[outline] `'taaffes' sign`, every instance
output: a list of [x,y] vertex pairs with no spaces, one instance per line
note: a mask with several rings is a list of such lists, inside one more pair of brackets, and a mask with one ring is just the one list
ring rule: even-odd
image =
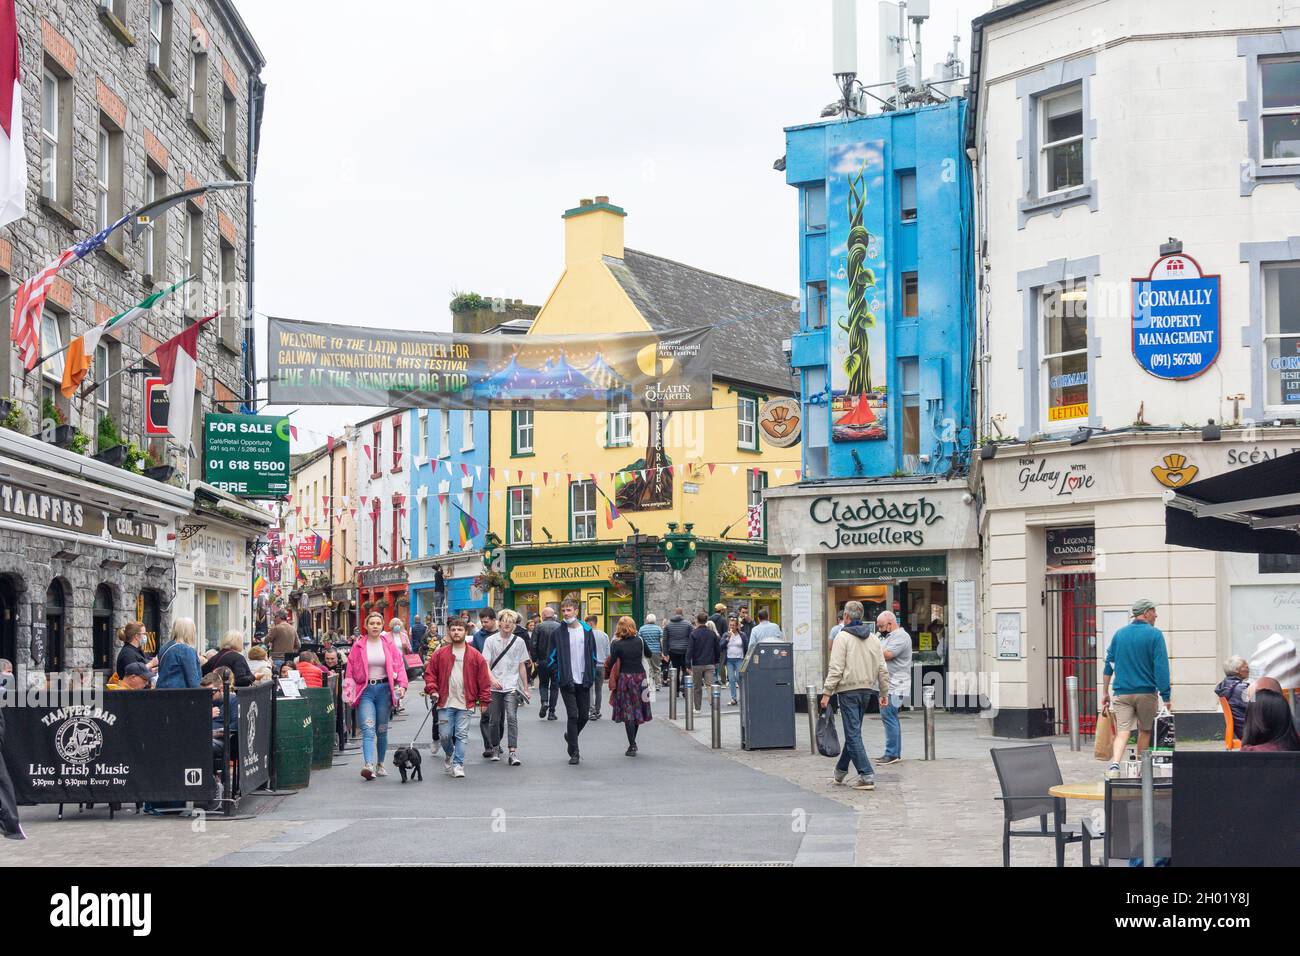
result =
[[1147,277],[1132,279],[1132,348],[1134,357],[1144,370],[1160,379],[1177,380],[1193,378],[1208,370],[1218,357],[1221,347],[1221,319],[1220,276],[1203,274],[1197,262],[1189,256],[1179,253],[1158,258]]

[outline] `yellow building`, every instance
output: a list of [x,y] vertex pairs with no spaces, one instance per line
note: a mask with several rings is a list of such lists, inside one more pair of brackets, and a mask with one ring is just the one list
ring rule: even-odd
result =
[[[792,427],[786,406],[772,418],[772,400],[797,397],[797,380],[793,378],[782,345],[798,326],[798,302],[793,297],[624,247],[624,210],[599,196],[565,212],[565,268],[528,334],[591,334],[714,326],[716,350],[712,410],[648,415],[613,406],[607,412],[493,411],[491,426],[491,528],[505,544],[506,604],[529,613],[571,595],[609,624],[624,612],[641,621],[646,611],[662,615],[681,605],[689,612],[723,602],[733,609],[767,607],[779,621],[780,561],[766,559],[765,527],[751,540],[749,507],[757,506],[762,524],[762,488],[797,482],[800,465],[796,404]],[[674,527],[695,534],[696,558],[684,573],[637,572],[615,553],[634,533],[662,537]],[[617,502],[619,517],[610,522],[609,503]]]

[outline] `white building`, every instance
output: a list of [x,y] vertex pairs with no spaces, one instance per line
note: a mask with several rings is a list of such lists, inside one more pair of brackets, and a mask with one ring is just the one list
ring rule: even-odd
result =
[[1085,691],[1080,712],[1089,727],[1106,639],[1136,597],[1156,600],[1171,659],[1172,695],[1181,733],[1219,733],[1223,726],[1213,688],[1227,654],[1245,653],[1272,631],[1300,631],[1300,563],[1165,546],[1163,492],[1300,446],[1300,253],[1300,6],[1291,0],[1239,0],[1229,5],[1152,0],[1022,0],[999,6],[973,23],[972,112],[966,142],[975,164],[980,333],[980,432],[987,442],[982,460],[983,665],[998,678],[997,732],[1031,737],[1064,727],[1064,678],[1075,673]]
[[362,616],[374,606],[379,606],[388,618],[399,616],[410,624],[407,561],[411,556],[409,515],[412,461],[407,411],[386,410],[356,425],[352,437],[356,475],[354,486],[357,500],[357,561],[358,595]]

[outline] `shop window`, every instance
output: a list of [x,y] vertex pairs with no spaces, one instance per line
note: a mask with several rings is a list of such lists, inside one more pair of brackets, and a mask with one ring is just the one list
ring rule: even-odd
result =
[[1258,559],[1258,573],[1263,574],[1300,574],[1300,554],[1259,554]]
[[1045,287],[1038,293],[1042,328],[1041,376],[1045,389],[1045,399],[1048,425],[1087,418],[1089,411],[1089,389],[1087,331],[1087,285],[1085,280],[1075,279]]
[[913,474],[919,470],[920,438],[920,396],[919,363],[917,359],[901,360],[902,384],[902,412],[903,438],[902,442],[903,470]]
[[205,589],[204,594],[203,616],[204,624],[204,639],[207,651],[218,649],[221,640],[230,623],[230,595],[227,591],[215,589]]
[[757,423],[757,399],[751,396],[738,396],[737,406],[738,438],[738,447],[745,450],[758,450]]
[[1044,195],[1082,186],[1084,181],[1083,156],[1083,91],[1080,83],[1062,91],[1038,99],[1040,145],[1039,180]]
[[534,413],[532,409],[519,409],[512,412],[512,456],[532,455],[534,451]]
[[822,232],[826,231],[827,211],[827,193],[824,183],[807,187],[804,191],[804,216],[806,232]]
[[899,185],[900,221],[904,223],[914,223],[917,219],[917,182],[915,171],[899,174]]
[[45,668],[47,672],[55,672],[65,669],[65,640],[66,594],[63,583],[59,580],[54,580],[47,588],[45,603]]
[[587,480],[574,482],[570,486],[570,504],[571,520],[570,539],[574,541],[592,540],[596,538],[596,503],[597,494],[594,482]]
[[98,670],[111,671],[115,665],[113,653],[114,636],[113,621],[114,602],[111,589],[106,584],[100,584],[95,591],[92,609],[92,639],[93,667]]
[[631,426],[631,413],[625,399],[611,404],[606,420],[606,447],[626,447],[632,445]]
[[1266,405],[1295,412],[1300,406],[1300,261],[1264,265],[1262,270],[1265,320],[1264,334],[1266,397]]
[[919,291],[918,274],[914,272],[902,273],[902,291],[903,317],[914,318],[919,317]]
[[1300,163],[1300,57],[1262,60],[1260,64],[1260,123],[1263,148],[1262,162],[1267,165],[1288,165]]
[[532,487],[511,487],[508,492],[508,544],[532,542]]
[[825,281],[805,284],[805,305],[806,327],[810,329],[817,329],[824,328],[827,323],[827,286]]

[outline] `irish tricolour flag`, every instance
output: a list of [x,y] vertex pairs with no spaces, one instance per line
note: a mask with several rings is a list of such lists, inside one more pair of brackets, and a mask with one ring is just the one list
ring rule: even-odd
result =
[[68,347],[61,387],[62,394],[70,399],[93,366],[96,350],[105,332],[112,330],[120,330],[140,316],[152,309],[155,304],[190,280],[186,279],[149,296],[133,307],[96,326],[83,335],[73,339]]

